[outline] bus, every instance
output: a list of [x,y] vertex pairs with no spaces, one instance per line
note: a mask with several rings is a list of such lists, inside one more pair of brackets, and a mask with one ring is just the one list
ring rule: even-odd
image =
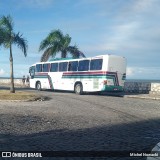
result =
[[50,61],[46,62],[39,62],[31,66],[29,70],[30,76],[30,87],[39,90],[39,91],[43,89],[62,90],[73,91],[77,94],[81,94],[85,92],[101,92],[105,91],[112,92],[112,91],[117,92],[123,91],[124,86],[124,82],[126,78],[126,59],[121,56],[106,54],[108,55],[101,55],[93,57],[76,59],[66,58],[54,59]]

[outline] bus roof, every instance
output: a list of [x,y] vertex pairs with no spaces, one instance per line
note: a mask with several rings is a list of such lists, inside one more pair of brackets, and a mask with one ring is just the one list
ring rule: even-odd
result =
[[70,58],[72,57],[68,58],[70,57],[66,58],[57,58],[53,59],[53,58],[46,62],[38,62],[32,65],[33,66],[37,64],[51,63],[52,62],[61,61],[66,62],[64,61],[71,60],[71,61],[74,60],[72,61],[77,60],[89,59],[93,59],[96,58],[94,59],[102,58],[107,56],[110,57],[108,56],[114,57],[118,57],[125,58],[125,57],[117,55],[107,54],[103,55],[100,55],[92,57],[88,57],[78,58]]
[[68,60],[79,59],[77,58],[67,57],[69,58],[53,58],[48,61],[50,62],[51,61],[55,61]]

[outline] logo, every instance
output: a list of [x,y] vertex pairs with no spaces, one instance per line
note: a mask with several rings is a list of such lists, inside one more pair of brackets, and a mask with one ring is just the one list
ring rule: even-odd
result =
[[2,152],[2,157],[11,157],[11,152]]

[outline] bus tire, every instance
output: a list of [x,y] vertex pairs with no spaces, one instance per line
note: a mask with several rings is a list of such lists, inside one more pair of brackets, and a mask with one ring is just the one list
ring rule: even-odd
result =
[[41,91],[41,84],[42,83],[38,82],[36,84],[36,89],[39,91]]
[[82,95],[83,91],[83,87],[81,83],[76,83],[74,89],[75,93],[79,95]]

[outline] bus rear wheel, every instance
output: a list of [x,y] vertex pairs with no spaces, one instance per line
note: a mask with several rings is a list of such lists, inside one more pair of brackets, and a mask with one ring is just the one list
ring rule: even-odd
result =
[[36,87],[37,90],[40,91],[41,91],[41,83],[39,82],[37,82]]
[[77,83],[75,86],[74,90],[76,94],[81,95],[83,92],[83,88],[81,83]]

